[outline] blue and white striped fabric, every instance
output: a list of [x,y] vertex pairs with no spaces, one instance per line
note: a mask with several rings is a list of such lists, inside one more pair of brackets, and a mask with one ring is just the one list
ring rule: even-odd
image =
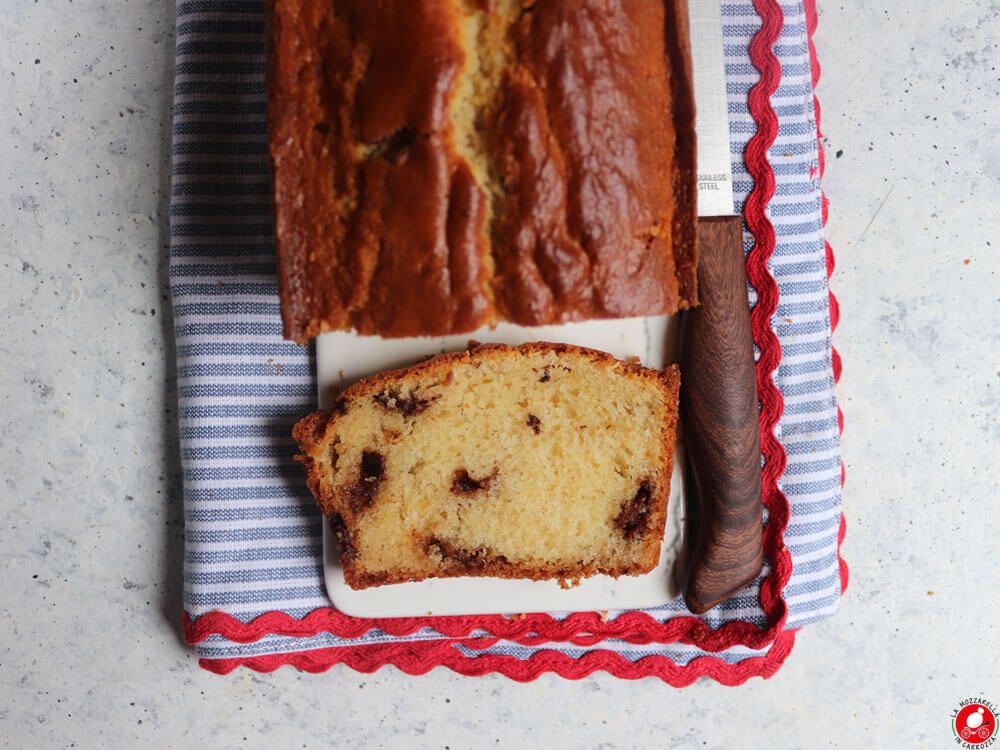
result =
[[[176,337],[181,449],[184,467],[186,536],[184,604],[192,619],[219,609],[244,622],[271,610],[298,617],[330,604],[324,592],[320,518],[296,464],[290,432],[295,420],[315,406],[312,352],[282,340],[270,212],[265,115],[263,0],[178,0],[170,261]],[[788,466],[781,484],[793,511],[785,537],[795,568],[785,592],[791,629],[835,612],[840,592],[836,543],[840,512],[840,451],[834,392],[817,147],[805,19],[800,1],[783,5],[786,26],[775,49],[782,66],[782,82],[772,101],[781,126],[770,156],[778,186],[768,214],[778,235],[771,267],[782,296],[773,324],[784,351],[775,379],[786,400],[778,434],[788,453]],[[737,212],[752,187],[742,154],[756,127],[747,110],[747,94],[758,78],[746,51],[761,23],[750,0],[723,3],[726,61]],[[355,641],[324,634],[309,638],[270,636],[249,645],[212,636],[197,647],[202,658],[232,658],[401,639],[373,630]],[[705,617],[712,627],[734,620],[766,621],[757,599],[760,581]],[[635,646],[617,640],[600,644],[632,658],[660,652],[682,664],[704,653],[693,646]],[[526,659],[535,649],[499,642],[493,649]],[[735,647],[720,655],[729,662],[761,653]],[[662,620],[684,610],[677,602],[649,612]],[[425,640],[441,637],[427,628],[402,640]],[[577,656],[580,646],[546,644]]]
[[777,234],[776,248],[769,265],[780,291],[780,300],[772,325],[782,345],[782,359],[774,379],[784,398],[784,413],[775,431],[789,459],[779,485],[791,505],[791,520],[783,538],[793,559],[793,574],[783,593],[789,611],[786,628],[796,628],[832,615],[839,605],[841,587],[837,541],[841,516],[841,451],[832,363],[831,328],[819,168],[819,158],[806,19],[801,1],[782,4],[785,20],[783,32],[774,49],[782,68],[782,81],[771,101],[779,120],[779,134],[768,155],[776,177],[776,189],[767,212]]

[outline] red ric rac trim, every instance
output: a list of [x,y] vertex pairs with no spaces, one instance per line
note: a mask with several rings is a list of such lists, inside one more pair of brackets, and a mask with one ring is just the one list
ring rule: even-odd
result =
[[224,675],[241,666],[260,672],[271,672],[284,665],[290,665],[300,670],[315,673],[326,671],[336,664],[344,664],[360,672],[371,673],[388,664],[410,675],[421,675],[440,665],[464,675],[477,676],[495,672],[520,682],[532,681],[544,672],[553,672],[567,679],[581,679],[601,669],[618,678],[635,679],[654,676],[675,687],[684,687],[703,677],[709,677],[724,685],[737,686],[756,676],[769,678],[777,672],[792,649],[796,631],[786,631],[779,635],[765,655],[745,659],[735,664],[729,664],[716,657],[698,657],[683,667],[662,655],[650,655],[633,662],[614,651],[595,649],[576,659],[556,650],[540,650],[524,661],[508,655],[490,654],[469,657],[457,648],[458,644],[473,648],[486,648],[498,639],[475,639],[476,643],[452,640],[411,643],[390,643],[340,647],[236,659],[202,659],[199,664],[208,671]]
[[[821,70],[813,39],[818,23],[816,0],[805,0],[804,5],[809,43],[812,86],[814,92],[820,79]],[[847,589],[849,578],[848,565],[841,555],[840,549],[846,534],[846,518],[842,513],[838,535],[838,558],[842,593]],[[821,125],[821,109],[819,101],[814,93],[814,108],[818,138],[819,172],[821,183],[825,168],[825,155]],[[839,302],[831,289],[829,296],[831,335],[838,327],[840,316]],[[838,350],[832,347],[832,364],[835,383],[839,383],[842,372],[842,362]],[[830,244],[826,241],[825,250],[828,280],[832,278],[835,268],[835,259],[834,252]],[[828,200],[824,192],[822,198],[822,223],[825,228],[828,218]],[[844,416],[838,405],[838,428],[842,435],[844,428]],[[842,462],[841,467],[841,486],[845,483],[846,473]]]
[[[340,662],[365,673],[390,663],[408,674],[422,674],[440,664],[466,676],[497,672],[523,682],[550,671],[574,680],[600,670],[628,679],[656,675],[671,685],[684,686],[705,675],[725,685],[738,685],[755,675],[767,678],[776,672],[792,648],[795,631],[783,631],[788,611],[781,594],[792,572],[791,556],[782,539],[789,519],[789,503],[777,484],[788,460],[773,431],[783,411],[783,399],[772,378],[781,358],[780,344],[769,323],[778,305],[778,287],[766,266],[775,248],[775,232],[765,212],[774,193],[775,179],[766,155],[778,132],[778,121],[769,101],[781,79],[781,67],[772,49],[783,28],[784,16],[776,0],[753,0],[762,24],[748,50],[761,78],[748,95],[748,106],[758,130],[746,147],[745,160],[755,185],[745,204],[745,221],[755,241],[747,260],[748,277],[758,293],[758,301],[751,318],[754,337],[761,354],[757,367],[762,453],[764,457],[763,497],[770,514],[763,541],[772,567],[761,588],[760,602],[768,620],[763,628],[741,620],[713,629],[697,618],[688,616],[661,622],[642,612],[627,612],[608,622],[597,612],[577,613],[559,621],[544,613],[507,618],[501,615],[375,619],[353,618],[329,607],[316,610],[298,620],[282,612],[269,612],[246,624],[220,611],[209,612],[194,620],[183,613],[184,640],[193,645],[214,634],[239,643],[253,643],[268,634],[309,637],[325,631],[344,638],[357,638],[375,627],[390,635],[405,636],[429,626],[445,638],[425,642],[369,644],[231,659],[201,659],[202,668],[224,675],[241,665],[267,673],[286,663],[309,672],[323,671]],[[614,651],[595,649],[576,659],[554,650],[541,650],[526,660],[498,654],[465,655],[455,644],[481,648],[502,639],[535,646],[548,642],[568,642],[588,647],[610,637],[638,644],[678,642],[695,645],[707,652],[718,652],[737,645],[755,649],[770,648],[765,655],[730,664],[711,656],[698,657],[682,667],[665,656],[651,655],[632,663]],[[484,631],[491,636],[470,638],[473,633]]]

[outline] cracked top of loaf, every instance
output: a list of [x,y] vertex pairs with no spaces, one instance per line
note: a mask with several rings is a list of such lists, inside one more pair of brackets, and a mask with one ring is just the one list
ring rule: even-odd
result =
[[499,320],[536,325],[587,319],[672,313],[696,302],[694,123],[685,3],[676,0],[273,0],[268,3],[268,114],[280,285],[286,337],[302,342],[326,330],[350,329],[390,337],[462,333]]

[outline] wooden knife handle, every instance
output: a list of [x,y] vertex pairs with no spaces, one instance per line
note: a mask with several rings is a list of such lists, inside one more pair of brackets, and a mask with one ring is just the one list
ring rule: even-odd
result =
[[688,501],[685,542],[684,595],[689,610],[699,615],[735,593],[756,578],[762,569],[762,502],[758,405],[752,334],[750,323],[741,216],[699,218],[699,240],[698,291],[701,305],[685,313],[682,322],[680,411],[688,469]]

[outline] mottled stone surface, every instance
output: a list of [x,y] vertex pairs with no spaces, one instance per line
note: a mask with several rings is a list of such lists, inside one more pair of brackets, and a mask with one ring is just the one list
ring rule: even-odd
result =
[[704,682],[678,692],[653,679],[627,683],[601,674],[573,683],[549,675],[524,686],[501,677],[461,678],[443,669],[411,678],[390,667],[370,676],[339,667],[317,677],[285,668],[270,676],[241,671],[223,679],[202,671],[179,637],[182,538],[165,262],[173,6],[162,0],[94,1],[6,3],[0,31],[0,297],[4,326],[0,334],[3,594],[0,609],[0,744],[11,747],[254,746],[488,747],[521,744],[544,747],[947,747],[953,742],[949,716],[959,700],[979,694],[1000,703],[1000,640],[995,519],[1000,512],[1000,312],[995,208],[1000,170],[995,134],[1000,108],[997,71],[1000,18],[996,2],[826,4],[816,42],[825,65],[820,93],[828,159],[829,237],[840,262],[834,283],[844,315],[835,339],[846,365],[839,393],[847,422],[844,440],[851,588],[836,618],[804,629],[780,674],[733,690]]

